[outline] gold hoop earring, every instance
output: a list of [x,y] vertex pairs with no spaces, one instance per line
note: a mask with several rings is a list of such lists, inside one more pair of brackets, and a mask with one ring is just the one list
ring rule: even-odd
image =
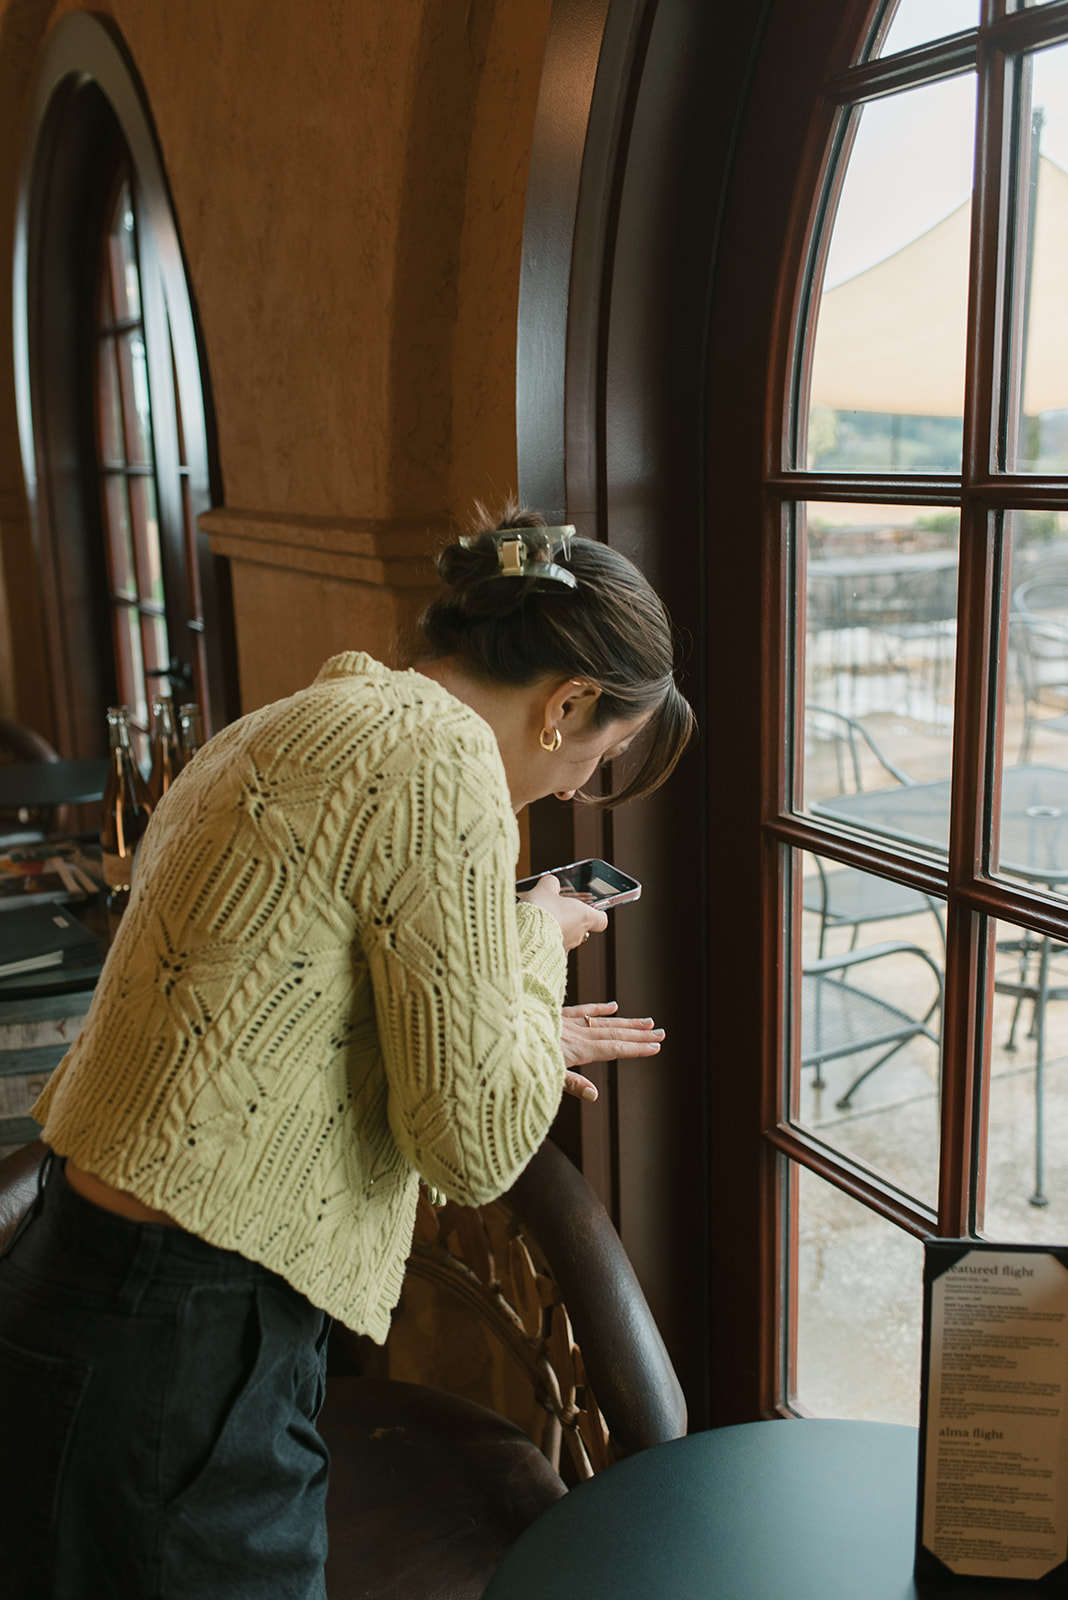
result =
[[539,745],[548,753],[556,753],[562,745],[562,735],[558,726],[550,730],[544,727],[539,736]]

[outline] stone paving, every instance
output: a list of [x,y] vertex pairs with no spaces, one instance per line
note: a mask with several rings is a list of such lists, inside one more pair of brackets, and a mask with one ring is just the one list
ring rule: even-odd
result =
[[[802,1172],[799,1197],[797,1402],[815,1415],[914,1423],[918,1420],[923,1245],[820,1179]],[[1035,1207],[1035,1041],[1028,1037],[1032,1007],[1025,1003],[1013,1052],[1006,1049],[1014,1001],[997,995],[993,1014],[984,1235],[1005,1242],[1068,1243],[1068,999],[1052,1000],[1047,1007],[1044,1135],[1045,1207]],[[839,1110],[834,1102],[867,1059],[854,1057],[825,1065],[826,1088],[815,1089],[813,1069],[803,1072],[798,1118],[835,1148],[852,1153],[908,1192],[933,1201],[937,1185],[938,1133],[937,1052],[922,1038],[906,1045],[856,1092],[849,1111]],[[948,774],[949,752],[945,730],[911,726],[901,716],[865,719],[887,754],[918,779]],[[917,1009],[925,1009],[927,993],[918,967],[885,963],[858,968],[856,976]],[[891,939],[914,941],[944,962],[934,917],[925,916],[862,928],[861,945]],[[835,778],[811,751],[806,795],[835,792]],[[1034,749],[1031,760],[1068,764],[1068,744],[1064,740]],[[815,918],[804,917],[805,958],[814,953]],[[838,952],[848,944],[848,931],[838,930],[829,948]],[[1007,976],[1014,958],[1000,955],[995,970]],[[1055,976],[1068,988],[1068,953]],[[1002,924],[999,938],[1016,933]]]

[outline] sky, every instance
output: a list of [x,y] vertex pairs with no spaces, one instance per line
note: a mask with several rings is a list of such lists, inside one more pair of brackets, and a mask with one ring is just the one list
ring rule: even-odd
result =
[[[864,108],[832,238],[825,288],[830,288],[886,258],[939,222],[971,197],[974,162],[975,77],[969,74],[872,102]],[[1036,53],[1033,102],[1045,109],[1041,151],[1068,172],[1068,43]],[[902,0],[884,48],[884,54],[976,24],[978,0]]]

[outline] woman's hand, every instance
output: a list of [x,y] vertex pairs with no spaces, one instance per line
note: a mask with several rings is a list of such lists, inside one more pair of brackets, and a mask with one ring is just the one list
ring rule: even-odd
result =
[[565,1062],[565,1092],[588,1101],[597,1100],[598,1092],[595,1085],[573,1069],[592,1062],[656,1055],[665,1030],[655,1027],[652,1018],[634,1019],[616,1017],[617,1003],[612,1001],[565,1007],[562,1013],[561,1041]]
[[575,896],[562,894],[559,880],[552,874],[545,874],[533,888],[518,897],[541,907],[549,912],[559,924],[565,949],[569,951],[577,947],[593,932],[602,932],[607,926],[607,916],[605,912],[594,907]]

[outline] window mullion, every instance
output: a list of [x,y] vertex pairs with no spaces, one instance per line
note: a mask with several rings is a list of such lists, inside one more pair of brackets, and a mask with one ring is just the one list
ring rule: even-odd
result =
[[988,920],[951,896],[947,909],[947,951],[942,1030],[942,1082],[938,1212],[940,1233],[951,1238],[970,1234],[981,1206],[981,1151],[977,1130],[985,1124],[985,1082],[980,1070],[986,1043],[983,1024]]
[[990,477],[1005,261],[998,242],[1007,186],[1003,157],[1005,137],[1005,61],[997,51],[980,50],[965,376],[956,675],[952,765],[953,776],[948,867],[947,944],[943,1023],[942,1087],[938,1208],[940,1230],[949,1237],[969,1233],[981,1208],[981,1142],[977,1133],[985,1124],[983,993],[986,989],[988,922],[960,896],[975,884],[984,861],[984,778],[995,765],[989,758],[991,675],[989,666],[999,562],[988,506],[971,491],[973,485]]
[[882,847],[868,839],[856,838],[840,830],[807,817],[797,816],[770,818],[766,826],[769,834],[800,850],[817,852],[828,860],[869,872],[893,877],[898,881],[939,897],[946,895],[946,869],[945,864],[909,854],[892,844]]

